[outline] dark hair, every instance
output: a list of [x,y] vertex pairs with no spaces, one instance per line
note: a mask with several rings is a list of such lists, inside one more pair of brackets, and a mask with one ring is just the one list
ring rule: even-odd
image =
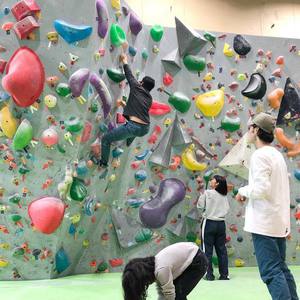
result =
[[214,175],[214,177],[213,177],[217,182],[218,184],[216,188],[215,189],[216,191],[225,196],[227,195],[228,191],[227,186],[227,182],[225,177],[218,175]]
[[136,258],[129,261],[125,267],[123,273],[122,279],[122,283],[124,294],[124,300],[145,300],[147,296],[147,290],[150,284],[151,284],[155,281],[155,277],[154,273],[155,269],[155,259],[154,255],[149,257],[141,258]]
[[147,90],[150,92],[154,87],[155,85],[155,80],[152,78],[148,76],[145,76],[142,80],[142,86]]
[[258,127],[257,125],[253,124],[254,125],[250,125],[254,128],[258,128],[257,135],[260,140],[265,143],[272,143],[274,139],[274,135],[273,133],[269,133]]

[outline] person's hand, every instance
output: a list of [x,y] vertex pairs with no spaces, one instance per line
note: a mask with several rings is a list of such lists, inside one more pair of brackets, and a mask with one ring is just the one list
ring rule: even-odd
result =
[[126,54],[121,54],[119,58],[120,62],[123,64],[127,64],[128,63],[127,56]]
[[246,197],[243,196],[238,193],[235,197],[235,198],[238,202],[242,204],[246,201]]
[[119,98],[118,100],[117,98],[117,107],[125,107],[126,106],[126,102],[123,100]]

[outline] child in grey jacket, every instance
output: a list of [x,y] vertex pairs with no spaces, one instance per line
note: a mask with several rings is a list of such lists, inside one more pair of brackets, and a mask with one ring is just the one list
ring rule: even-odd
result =
[[226,234],[225,217],[229,211],[229,206],[227,196],[227,183],[225,177],[215,175],[210,181],[210,185],[211,189],[205,191],[199,198],[196,206],[203,211],[203,220],[201,228],[201,233],[202,249],[205,253],[208,259],[209,264],[206,276],[206,279],[211,281],[215,279],[213,272],[212,261],[213,248],[214,246],[218,259],[219,271],[220,275],[219,280],[229,280],[228,273],[228,261],[227,250],[225,246],[226,238]]
[[181,242],[169,246],[163,249],[155,256],[143,258],[135,258],[128,262],[123,272],[122,282],[125,300],[145,300],[147,296],[147,292],[148,286],[156,281],[160,300],[186,300],[187,295],[191,292],[206,272],[208,264],[205,254],[200,250],[196,244],[189,242]]

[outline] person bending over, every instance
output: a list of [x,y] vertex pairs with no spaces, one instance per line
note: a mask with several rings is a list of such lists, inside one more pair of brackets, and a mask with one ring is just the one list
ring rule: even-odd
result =
[[152,98],[150,91],[155,87],[155,80],[149,76],[145,76],[141,81],[137,81],[133,75],[128,63],[126,54],[122,54],[120,57],[120,61],[123,65],[125,75],[130,87],[130,91],[128,100],[124,107],[123,114],[127,121],[124,125],[118,127],[108,132],[102,137],[101,146],[101,158],[99,163],[100,167],[107,167],[109,159],[111,143],[115,141],[126,140],[126,145],[129,146],[136,137],[141,137],[145,135],[149,132],[150,123],[149,110],[152,104]]
[[196,244],[189,242],[180,242],[168,246],[159,252],[154,256],[133,259],[128,262],[123,272],[122,283],[125,300],[145,300],[147,296],[147,290],[150,284],[156,281],[159,295],[159,300],[186,300],[188,295],[194,288],[206,272],[208,264],[205,254],[200,250]]

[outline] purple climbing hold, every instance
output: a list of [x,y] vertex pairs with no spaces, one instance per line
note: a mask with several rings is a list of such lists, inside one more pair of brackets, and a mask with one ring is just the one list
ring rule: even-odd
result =
[[89,77],[90,73],[89,69],[85,68],[82,68],[73,73],[69,79],[69,83],[68,83],[74,97],[80,97],[81,94],[85,84]]
[[103,39],[106,35],[108,30],[108,11],[106,5],[106,1],[104,0],[96,0],[96,6],[97,16],[96,20],[98,21],[98,33],[99,37]]
[[158,228],[162,227],[166,223],[169,211],[171,210],[171,208],[180,202],[184,199],[186,193],[186,189],[184,183],[178,179],[174,178],[170,178],[163,180],[160,184],[158,192],[156,196],[148,201],[140,207],[139,213],[140,219],[144,226],[151,228]]
[[130,15],[129,22],[129,26],[132,33],[132,34],[137,35],[138,35],[138,33],[142,30],[142,26],[143,26],[137,15],[135,13],[131,12]]

